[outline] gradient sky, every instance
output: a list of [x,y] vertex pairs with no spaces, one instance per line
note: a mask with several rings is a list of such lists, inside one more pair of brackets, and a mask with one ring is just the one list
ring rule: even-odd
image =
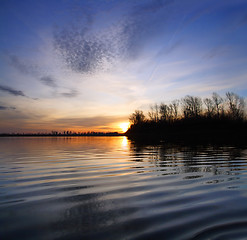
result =
[[170,101],[188,94],[203,97],[209,96],[213,91],[223,95],[226,91],[233,91],[246,98],[247,93],[247,0],[241,0],[142,0],[119,1],[115,0],[80,1],[76,0],[0,0],[0,132],[33,132],[70,129],[78,131],[94,130],[99,131],[120,131],[119,124],[128,121],[129,115],[136,109],[148,109],[150,104]]

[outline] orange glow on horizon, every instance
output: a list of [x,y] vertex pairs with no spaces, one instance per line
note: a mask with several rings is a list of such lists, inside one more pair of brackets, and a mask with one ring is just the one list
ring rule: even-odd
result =
[[[123,133],[127,131],[130,124],[126,121],[117,121],[108,124],[106,123],[103,125],[99,125],[97,126],[95,125],[91,127],[78,126],[74,126],[69,124],[64,124],[54,122],[50,123],[48,123],[50,122],[38,124],[40,123],[32,123],[27,126],[24,125],[19,128],[13,128],[6,126],[4,131],[0,131],[0,132],[7,133],[18,133],[23,134],[21,133],[30,134],[39,134],[37,133],[45,134],[52,133],[63,134],[68,132],[71,133],[77,133],[98,132],[116,132]],[[68,125],[68,127],[64,126]]]
[[128,130],[129,126],[129,122],[123,122],[119,124],[120,129],[121,127],[122,132],[126,132]]

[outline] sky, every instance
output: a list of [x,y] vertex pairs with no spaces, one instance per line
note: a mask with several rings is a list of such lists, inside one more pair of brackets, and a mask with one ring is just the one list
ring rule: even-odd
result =
[[121,124],[128,123],[129,115],[136,109],[148,110],[151,104],[163,102],[168,103],[172,100],[189,95],[207,97],[216,92],[222,95],[230,90],[246,98],[247,92],[247,0],[241,0],[122,0],[80,0],[0,0],[0,133],[27,132],[42,132],[71,130],[76,131],[122,131]]

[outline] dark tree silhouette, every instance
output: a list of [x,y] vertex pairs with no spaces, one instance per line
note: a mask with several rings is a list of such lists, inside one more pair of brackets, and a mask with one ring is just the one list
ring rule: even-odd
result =
[[221,96],[216,93],[212,93],[212,98],[206,98],[202,100],[201,98],[188,95],[181,99],[181,101],[175,100],[169,104],[161,103],[160,105],[156,104],[153,105],[148,113],[149,117],[147,120],[141,110],[136,110],[129,118],[132,125],[130,127],[126,133],[127,136],[142,139],[180,139],[212,139],[224,139],[229,138],[234,141],[238,141],[246,138],[247,132],[247,121],[245,117],[244,106],[244,99],[231,92],[227,92],[225,101]]
[[236,94],[232,92],[227,92],[226,94],[227,102],[229,109],[229,115],[234,119],[242,119],[244,115],[244,99]]
[[130,115],[129,119],[132,124],[136,125],[141,123],[145,121],[145,114],[144,116],[143,111],[139,110],[135,110],[135,111],[134,113]]
[[159,111],[161,118],[161,120],[167,121],[170,117],[170,115],[171,111],[170,106],[167,105],[163,103],[161,103],[159,109],[160,107]]
[[173,111],[173,115],[174,119],[177,119],[178,117],[178,110],[180,101],[176,99],[174,100],[173,100],[171,104],[172,106]]
[[201,114],[202,110],[202,102],[201,98],[197,97],[192,97],[194,96],[187,95],[186,97],[182,99],[183,113],[185,118],[197,117]]
[[208,98],[205,98],[203,101],[206,107],[206,113],[205,111],[206,116],[211,117],[212,117],[215,111],[215,107],[212,99]]
[[157,104],[153,104],[155,105],[150,107],[150,111],[148,113],[150,120],[154,122],[158,122],[159,120],[159,106]]
[[213,104],[214,102],[214,107],[216,111],[217,116],[219,117],[221,113],[222,114],[224,113],[223,102],[223,98],[219,95],[217,93],[213,92],[212,96]]

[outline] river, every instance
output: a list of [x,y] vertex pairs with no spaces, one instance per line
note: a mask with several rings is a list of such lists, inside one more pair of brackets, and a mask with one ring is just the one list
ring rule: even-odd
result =
[[140,145],[130,141],[125,137],[10,137],[0,138],[0,239],[123,239],[247,239],[247,147],[228,145],[186,145],[158,144]]

